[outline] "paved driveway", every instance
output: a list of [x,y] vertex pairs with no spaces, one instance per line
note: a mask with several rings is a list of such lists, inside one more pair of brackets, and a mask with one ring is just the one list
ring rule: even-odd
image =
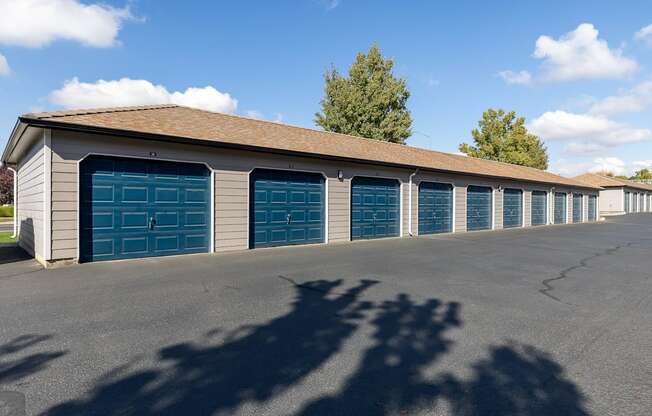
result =
[[489,233],[484,232],[399,240],[374,241],[318,247],[270,249],[224,255],[205,255],[83,265],[44,271],[29,260],[11,261],[0,266],[0,399],[13,392],[24,393],[29,414],[76,415],[232,414],[259,415],[649,415],[652,407],[652,215],[638,214],[597,223]]

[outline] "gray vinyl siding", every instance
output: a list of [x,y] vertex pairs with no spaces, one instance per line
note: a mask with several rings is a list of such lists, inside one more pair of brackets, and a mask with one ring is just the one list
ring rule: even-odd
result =
[[17,169],[17,213],[18,235],[18,244],[31,255],[40,260],[44,258],[43,248],[44,228],[45,179],[44,162],[44,143],[41,137],[30,149],[22,159]]

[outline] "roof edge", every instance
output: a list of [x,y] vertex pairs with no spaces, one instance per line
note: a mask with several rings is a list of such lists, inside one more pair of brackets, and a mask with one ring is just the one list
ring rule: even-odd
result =
[[[425,171],[487,178],[492,179],[510,180],[516,182],[523,182],[548,186],[561,186],[574,187],[593,190],[603,189],[578,181],[574,184],[568,184],[553,182],[548,182],[502,176],[498,175],[471,173],[452,170],[428,168],[420,166],[395,163],[389,163],[349,157],[345,157],[278,149],[271,149],[264,147],[221,142],[213,142],[189,137],[175,136],[118,129],[65,122],[59,122],[55,120],[32,118],[22,116],[18,119],[27,125],[38,127],[85,132],[108,135],[120,135],[133,138],[160,141],[164,138],[168,141],[190,144],[200,144],[204,146],[236,149],[260,152],[290,155],[314,158],[318,156],[325,159],[346,161],[378,166],[380,165],[413,170],[418,169]],[[567,180],[574,179],[559,176]]]
[[29,123],[24,123],[20,116],[14,125],[12,131],[6,144],[0,159],[1,164],[3,165],[7,164],[7,162],[18,142],[27,128]]

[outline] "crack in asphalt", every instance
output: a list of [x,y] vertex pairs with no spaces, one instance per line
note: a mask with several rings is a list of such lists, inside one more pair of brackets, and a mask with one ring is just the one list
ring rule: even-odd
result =
[[574,265],[562,270],[557,277],[542,280],[541,283],[545,288],[539,289],[540,293],[558,302],[573,306],[577,306],[570,303],[562,301],[560,298],[550,293],[555,288],[550,282],[558,281],[566,278],[570,272],[574,271],[581,268],[588,268],[588,262],[592,260],[600,257],[612,255],[624,248],[628,248],[633,245],[649,239],[642,239],[639,241],[633,241],[628,243],[605,249],[605,250],[584,258],[580,260],[578,264]]

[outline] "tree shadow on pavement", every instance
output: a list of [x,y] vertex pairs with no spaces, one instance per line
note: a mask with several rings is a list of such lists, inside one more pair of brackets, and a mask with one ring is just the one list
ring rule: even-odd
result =
[[362,415],[411,414],[409,411],[417,407],[432,406],[434,401],[441,394],[440,386],[427,380],[423,374],[423,370],[448,351],[452,342],[445,338],[445,332],[462,324],[459,316],[460,306],[457,302],[444,304],[435,298],[421,303],[415,303],[408,295],[400,294],[393,300],[386,301],[379,305],[378,313],[372,322],[375,332],[373,336],[374,345],[365,352],[357,370],[348,380],[338,394],[320,398],[307,405],[299,414],[304,415]]
[[[102,415],[206,415],[218,413],[229,414],[245,403],[262,403],[281,393],[303,379],[339,351],[344,341],[351,336],[372,304],[360,299],[361,294],[377,282],[366,280],[342,292],[337,291],[342,285],[342,280],[330,281],[319,280],[295,286],[296,294],[291,310],[286,314],[261,325],[241,327],[229,335],[218,345],[203,346],[192,343],[183,343],[165,347],[159,351],[159,361],[166,369],[143,370],[125,375],[123,371],[117,371],[100,382],[88,398],[60,404],[46,412],[53,415],[93,414]],[[220,331],[211,331],[210,336]]]
[[450,375],[443,376],[442,389],[447,400],[450,404],[453,414],[463,416],[479,415],[532,416],[546,416],[550,415],[569,416],[584,416],[589,414],[585,407],[586,399],[580,390],[565,374],[563,367],[548,354],[532,346],[511,342],[504,345],[491,347],[488,358],[480,361],[473,365],[473,377],[466,382]]
[[66,351],[46,352],[38,352],[20,357],[10,357],[14,355],[22,354],[28,349],[50,339],[52,335],[43,335],[27,334],[15,338],[7,343],[0,345],[0,386],[18,381],[18,380],[36,373],[46,368],[49,362],[58,358],[66,354]]
[[[57,405],[46,413],[53,415],[194,415],[233,414],[249,405],[260,407],[297,385],[329,360],[336,359],[344,343],[363,325],[372,331],[369,347],[362,352],[357,363],[334,393],[305,397],[297,416],[354,415],[409,415],[441,413],[447,411],[456,415],[510,415],[527,416],[564,415],[583,416],[588,414],[584,408],[585,399],[577,386],[565,376],[563,368],[547,354],[532,347],[511,343],[491,348],[488,357],[472,365],[469,379],[450,373],[437,373],[435,365],[454,347],[450,331],[462,327],[461,304],[431,299],[417,302],[405,293],[375,304],[361,300],[361,295],[376,282],[362,281],[354,287],[342,291],[343,282],[322,280],[294,286],[296,293],[290,312],[263,324],[243,327],[229,334],[218,344],[181,343],[163,348],[158,352],[159,368],[141,370],[117,369],[100,380],[88,396]],[[290,410],[279,409],[279,414],[292,414]],[[336,380],[324,380],[323,385],[331,385]],[[221,334],[217,329],[208,335]]]

